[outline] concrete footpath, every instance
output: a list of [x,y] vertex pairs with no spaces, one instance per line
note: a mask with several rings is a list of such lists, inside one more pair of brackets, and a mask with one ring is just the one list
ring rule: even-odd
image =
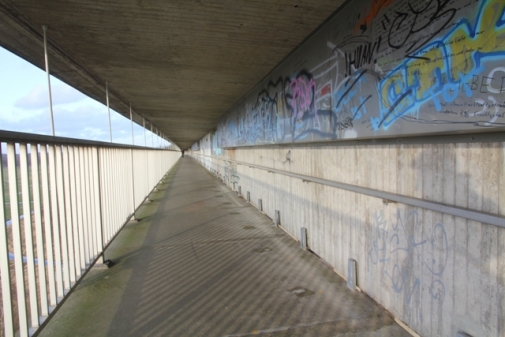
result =
[[272,221],[223,184],[192,159],[185,156],[151,196],[152,201],[143,205],[137,214],[140,220],[128,223],[106,251],[106,257],[117,264],[111,268],[97,267],[92,269],[44,329],[39,336],[176,336],[201,337],[224,336],[267,336],[271,337],[306,336],[321,337],[332,336],[411,336],[396,324],[390,314],[363,293],[349,291],[344,281],[311,252],[301,250],[298,243],[280,229],[274,226]]

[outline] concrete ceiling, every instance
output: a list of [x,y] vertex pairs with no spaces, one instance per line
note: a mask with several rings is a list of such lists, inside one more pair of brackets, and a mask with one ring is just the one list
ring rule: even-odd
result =
[[219,118],[264,77],[342,4],[344,0],[278,0],[274,1],[230,0],[134,0],[53,0],[49,1],[31,0],[0,0],[0,45],[39,67],[44,68],[42,25],[48,25],[50,67],[53,75],[99,101],[105,103],[105,81],[109,83],[111,107],[129,118],[129,103],[133,106],[136,122],[142,125],[142,115],[159,130],[182,149],[187,148],[215,128]]

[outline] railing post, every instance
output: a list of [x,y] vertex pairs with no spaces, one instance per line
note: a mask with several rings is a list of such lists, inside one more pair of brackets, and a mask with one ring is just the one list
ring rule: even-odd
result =
[[99,238],[101,242],[99,242],[99,246],[101,250],[101,257],[97,258],[97,263],[105,263],[104,241],[105,242],[104,236],[103,215],[104,210],[102,206],[102,185],[100,179],[102,173],[100,169],[101,162],[100,159],[100,149],[93,147],[94,157],[94,163],[94,180],[97,193],[97,197],[95,198],[97,213],[97,218],[96,220],[100,229],[100,233]]

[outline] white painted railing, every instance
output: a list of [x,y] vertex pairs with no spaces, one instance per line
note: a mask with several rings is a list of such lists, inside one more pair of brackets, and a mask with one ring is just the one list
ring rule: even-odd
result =
[[2,325],[0,336],[30,336],[47,320],[51,313],[92,266],[102,257],[105,248],[142,203],[160,180],[179,159],[181,152],[155,149],[137,148],[102,143],[79,141],[59,138],[30,136],[22,139],[24,134],[0,133],[0,168],[0,224],[5,224],[0,231],[0,268],[2,309],[0,320]]

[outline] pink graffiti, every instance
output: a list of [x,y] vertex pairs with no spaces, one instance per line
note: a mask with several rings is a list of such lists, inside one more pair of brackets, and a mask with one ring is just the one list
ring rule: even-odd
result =
[[314,95],[316,86],[316,82],[311,78],[299,77],[292,80],[290,84],[292,92],[292,99],[293,117],[298,120],[302,118],[305,111],[309,111],[313,110]]

